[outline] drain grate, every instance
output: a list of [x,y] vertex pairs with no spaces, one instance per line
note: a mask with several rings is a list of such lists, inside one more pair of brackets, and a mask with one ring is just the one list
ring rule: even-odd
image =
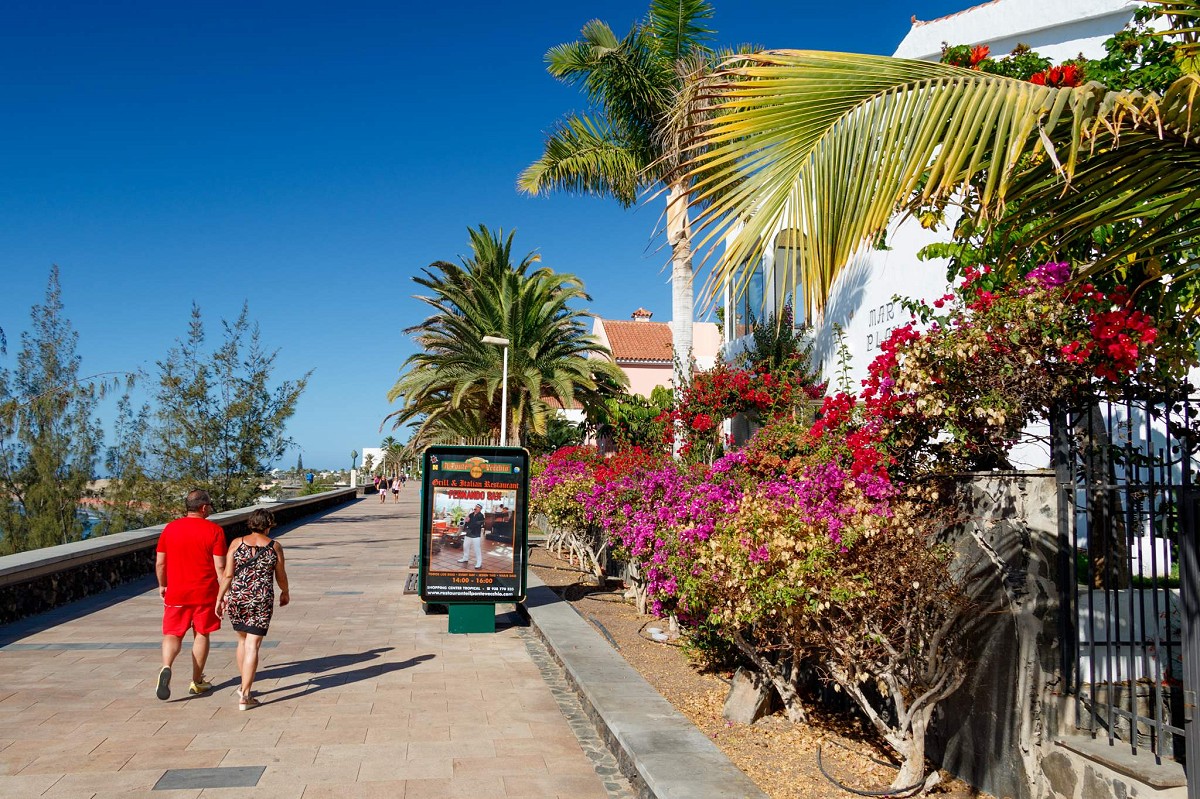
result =
[[191,789],[255,787],[265,770],[266,766],[243,766],[239,767],[222,767],[167,770],[154,786],[153,790],[170,790]]

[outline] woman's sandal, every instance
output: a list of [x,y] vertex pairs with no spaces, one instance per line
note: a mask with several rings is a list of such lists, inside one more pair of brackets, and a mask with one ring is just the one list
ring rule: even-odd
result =
[[261,705],[260,701],[248,692],[245,696],[241,695],[239,688],[239,710],[244,711]]

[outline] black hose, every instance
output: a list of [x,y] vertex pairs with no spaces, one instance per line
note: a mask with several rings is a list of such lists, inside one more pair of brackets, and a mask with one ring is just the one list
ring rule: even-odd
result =
[[[921,788],[924,784],[926,776],[912,786],[898,789],[889,789],[882,791],[866,791],[853,788],[844,784],[828,773],[823,765],[822,752],[824,743],[818,747],[817,758],[817,763],[820,773],[832,784],[845,791],[859,796],[874,797],[899,797],[908,795]],[[880,762],[871,758],[875,763]],[[883,765],[892,765],[890,764],[879,763]]]

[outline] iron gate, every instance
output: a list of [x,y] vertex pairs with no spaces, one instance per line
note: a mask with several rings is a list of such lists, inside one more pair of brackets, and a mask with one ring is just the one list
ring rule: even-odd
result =
[[1195,530],[1197,411],[1196,399],[1127,398],[1096,400],[1087,406],[1058,414],[1053,427],[1055,464],[1059,487],[1063,669],[1073,700],[1076,729],[1157,759],[1185,760],[1185,720],[1190,721],[1195,679],[1189,672],[1200,665],[1200,657],[1188,657],[1189,644],[1200,643],[1200,626],[1193,631],[1196,581]]

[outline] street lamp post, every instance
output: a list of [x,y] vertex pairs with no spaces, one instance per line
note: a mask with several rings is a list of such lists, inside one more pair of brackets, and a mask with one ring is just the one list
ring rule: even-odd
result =
[[507,376],[509,339],[491,335],[482,337],[481,342],[503,347],[502,389],[501,404],[501,418],[500,447],[506,446],[507,420]]

